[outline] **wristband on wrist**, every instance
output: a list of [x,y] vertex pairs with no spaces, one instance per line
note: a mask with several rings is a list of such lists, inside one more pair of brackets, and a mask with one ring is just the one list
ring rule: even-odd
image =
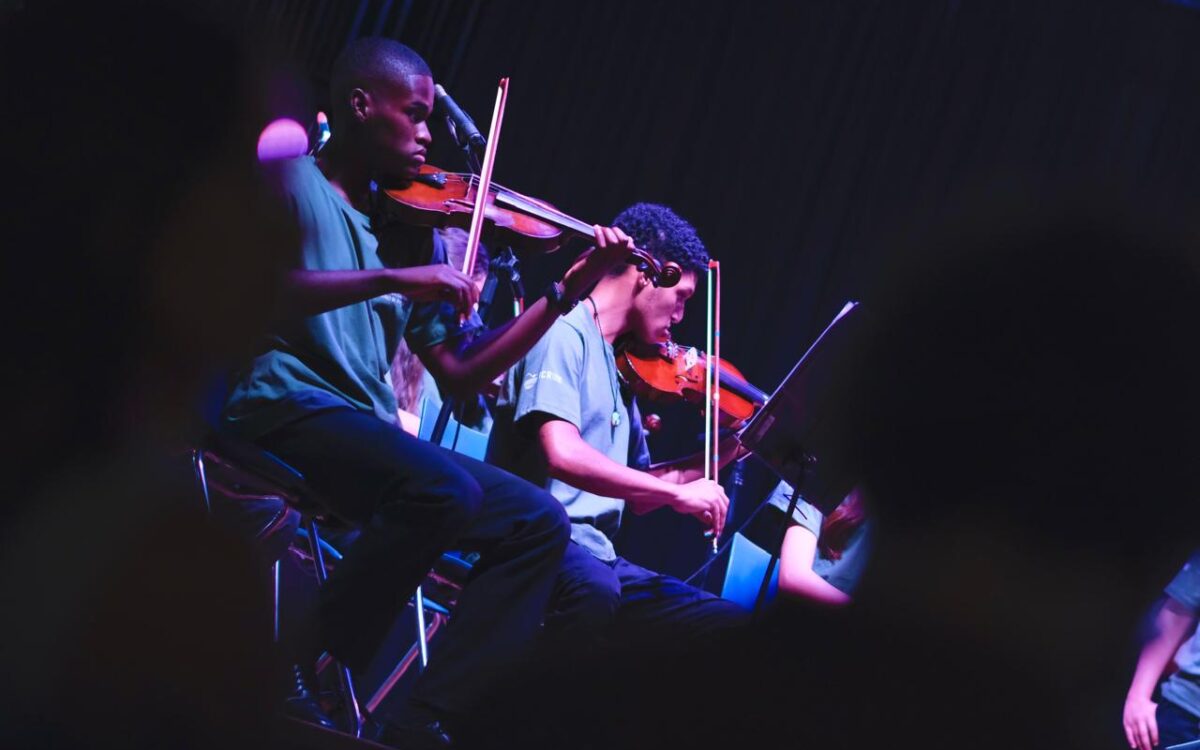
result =
[[546,299],[551,308],[556,310],[561,314],[565,314],[571,311],[578,303],[578,299],[568,299],[566,295],[566,290],[565,285],[560,282],[551,282],[546,288],[542,296]]

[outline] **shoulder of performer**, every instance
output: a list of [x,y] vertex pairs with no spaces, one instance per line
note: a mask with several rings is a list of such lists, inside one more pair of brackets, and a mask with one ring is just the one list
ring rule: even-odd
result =
[[268,181],[282,198],[296,220],[303,224],[313,221],[319,209],[317,207],[320,201],[327,200],[328,182],[311,156],[301,156],[273,161],[263,167]]
[[1196,550],[1191,556],[1187,562],[1165,589],[1166,593],[1173,599],[1182,604],[1194,614],[1200,614],[1200,550]]
[[305,192],[314,186],[318,186],[327,181],[324,175],[317,166],[314,158],[310,156],[301,156],[292,158],[278,160],[271,163],[269,169],[278,182],[278,186],[285,194],[292,195]]
[[515,407],[514,421],[519,422],[531,413],[539,412],[563,419],[579,426],[581,422],[580,405],[584,367],[584,338],[582,332],[573,326],[564,318],[560,318],[532,348],[510,375],[510,400]]
[[558,319],[529,351],[521,361],[526,374],[550,367],[566,382],[577,384],[583,375],[585,344],[584,332],[578,327],[574,325],[565,316]]

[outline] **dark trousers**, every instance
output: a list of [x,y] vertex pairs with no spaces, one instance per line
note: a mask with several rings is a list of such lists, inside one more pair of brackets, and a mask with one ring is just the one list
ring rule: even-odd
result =
[[441,553],[450,548],[478,551],[481,555],[456,606],[452,624],[437,643],[428,668],[413,690],[412,701],[447,715],[463,715],[486,691],[490,682],[525,656],[537,635],[569,536],[569,524],[561,505],[548,493],[506,472],[417,439],[371,415],[347,409],[335,409],[312,414],[264,436],[257,442],[299,470],[333,513],[363,530],[322,590],[318,617],[322,646],[353,669],[365,667],[416,587]]
[[666,639],[674,642],[707,635],[747,622],[747,613],[740,606],[687,584],[677,578],[653,572],[619,557],[612,563],[601,561],[580,545],[571,541],[564,556],[546,626],[554,641],[570,642],[605,636],[624,642],[631,640]]
[[1175,704],[1165,699],[1160,698],[1156,712],[1156,719],[1159,736],[1159,746],[1164,748],[1177,744],[1200,739],[1200,718]]

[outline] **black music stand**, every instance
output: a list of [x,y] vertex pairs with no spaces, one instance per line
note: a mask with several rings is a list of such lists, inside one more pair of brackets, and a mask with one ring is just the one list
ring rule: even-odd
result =
[[740,441],[794,489],[780,529],[778,543],[772,546],[770,559],[754,605],[754,612],[760,612],[766,596],[787,528],[787,519],[792,517],[803,487],[806,500],[828,515],[852,488],[854,480],[841,458],[829,451],[829,433],[835,425],[828,418],[828,397],[836,385],[837,376],[849,371],[844,367],[863,326],[863,316],[857,302],[848,302],[798,361],[789,374],[741,433]]

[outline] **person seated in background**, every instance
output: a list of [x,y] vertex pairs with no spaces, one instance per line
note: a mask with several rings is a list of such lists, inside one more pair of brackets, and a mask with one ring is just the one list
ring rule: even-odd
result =
[[759,546],[768,549],[777,543],[780,524],[787,526],[779,556],[778,590],[781,595],[818,604],[838,606],[848,604],[869,560],[871,543],[871,527],[861,490],[855,488],[827,517],[801,496],[790,519],[784,520],[792,495],[792,486],[781,481],[767,498],[767,504],[747,529],[746,536]]
[[[255,167],[255,142],[263,125],[290,113],[287,79],[271,73],[223,23],[183,4],[116,1],[101,4],[49,2],[7,4],[0,16],[0,82],[9,147],[0,154],[4,174],[17,186],[0,208],[6,250],[0,304],[10,322],[4,381],[11,441],[5,446],[5,513],[0,550],[0,663],[0,747],[249,749],[276,746],[270,591],[262,563],[249,541],[219,525],[207,511],[186,456],[204,430],[197,406],[212,376],[248,354],[267,326],[286,262],[300,247],[284,206]],[[86,175],[101,187],[64,204],[65,175]]]
[[[1196,636],[1197,621],[1200,616],[1200,549],[1197,549],[1166,587],[1154,621],[1153,632],[1142,647],[1124,705],[1123,724],[1129,746],[1138,750],[1148,750],[1200,739],[1200,643]],[[1157,704],[1154,699],[1157,693],[1160,697]]]
[[[620,382],[614,348],[626,343],[657,344],[670,341],[670,328],[682,320],[686,304],[708,262],[708,253],[691,225],[665,206],[641,203],[623,210],[613,222],[635,238],[637,245],[662,263],[677,263],[684,272],[677,286],[657,287],[642,269],[628,265],[612,270],[577,307],[555,324],[507,376],[497,411],[487,459],[549,489],[566,508],[572,522],[572,540],[565,555],[547,628],[563,636],[570,631],[592,638],[615,628],[641,635],[691,635],[718,630],[740,622],[744,613],[739,606],[666,575],[648,570],[616,554],[613,544],[626,505],[637,514],[664,507],[691,517],[719,533],[724,524],[728,501],[719,483],[703,478],[702,459],[696,456],[651,465],[645,431],[635,398]],[[729,445],[723,455],[732,459],[737,451]]]
[[[444,400],[441,389],[432,375],[405,341],[401,341],[393,360],[390,375],[397,403],[399,424],[409,434],[417,436],[420,432],[422,411],[430,419],[435,419]],[[468,398],[464,401],[461,423],[486,435],[491,430],[492,418],[485,396],[476,393],[475,398]],[[445,248],[449,265],[454,268],[462,268],[467,242],[467,231],[452,227],[437,230],[436,234]],[[478,290],[482,292],[489,268],[489,255],[486,247],[481,243],[478,248],[475,267],[472,279]]]

